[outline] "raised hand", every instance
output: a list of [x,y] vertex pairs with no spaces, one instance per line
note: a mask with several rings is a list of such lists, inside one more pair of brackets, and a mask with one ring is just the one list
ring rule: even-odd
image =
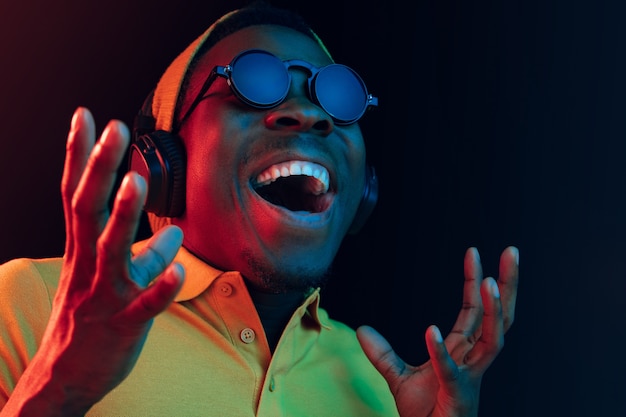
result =
[[357,330],[357,335],[364,351],[372,363],[387,381],[394,396],[400,416],[459,417],[477,416],[482,376],[504,346],[504,335],[514,320],[518,278],[518,250],[514,247],[507,247],[500,257],[499,277],[497,281],[490,277],[484,279],[478,253],[475,248],[469,248],[465,254],[464,268],[465,280],[462,309],[452,330],[444,341],[438,328],[433,325],[428,328],[425,337],[430,360],[420,366],[412,366],[404,362],[393,350],[389,343],[371,327],[363,326]]
[[169,305],[182,285],[184,270],[172,261],[182,242],[182,231],[173,225],[154,235],[142,252],[132,256],[130,250],[137,229],[146,192],[145,180],[134,172],[126,175],[116,195],[113,210],[109,213],[108,202],[114,186],[117,170],[128,146],[129,131],[120,121],[110,121],[95,147],[95,128],[93,118],[87,109],[79,108],[74,115],[68,139],[62,187],[67,239],[62,271],[49,322],[40,347],[3,410],[1,415],[81,415],[126,377],[136,362],[154,317]]

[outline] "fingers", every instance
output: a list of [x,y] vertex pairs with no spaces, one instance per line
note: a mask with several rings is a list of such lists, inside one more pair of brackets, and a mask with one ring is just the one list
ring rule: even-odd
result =
[[[467,352],[462,361],[457,364],[448,351],[438,328],[434,325],[429,327],[425,336],[427,348],[434,371],[441,387],[446,391],[450,398],[456,399],[469,395],[461,379],[469,377],[471,381],[479,381],[486,370],[493,361],[502,348],[504,341],[504,333],[502,323],[502,313],[497,283],[493,278],[489,277],[484,279],[480,289],[484,307],[482,334],[476,344]],[[461,371],[467,376],[461,378]]]
[[502,305],[498,285],[493,278],[489,277],[484,280],[480,290],[484,306],[484,312],[482,320],[482,333],[479,340],[471,351],[466,356],[465,363],[474,367],[481,372],[487,369],[487,368],[495,358],[502,348],[504,344],[504,329],[502,311]]
[[429,355],[437,378],[442,386],[448,386],[448,384],[443,381],[454,381],[458,379],[459,369],[455,362],[449,354],[443,341],[443,338],[440,331],[437,326],[432,325],[427,329],[425,337],[427,349]]
[[66,228],[66,246],[65,251],[66,255],[71,256],[73,250],[72,227],[72,200],[87,161],[89,154],[93,147],[95,140],[95,123],[92,115],[87,109],[80,107],[75,111],[72,119],[71,126],[66,145],[66,157],[61,185],[61,189]]
[[502,299],[504,327],[505,333],[510,327],[514,320],[519,274],[519,252],[516,247],[510,246],[504,250],[500,258],[499,273],[498,284]]
[[464,270],[465,280],[463,294],[463,301],[462,308],[453,327],[452,333],[460,333],[467,337],[475,333],[481,324],[482,308],[482,302],[480,296],[480,288],[482,281],[483,273],[481,264],[479,254],[476,248],[472,247],[466,250],[464,261]]
[[[483,371],[475,372],[462,364],[458,366],[448,352],[439,330],[436,326],[433,325],[428,328],[425,336],[427,348],[435,375],[439,386],[442,390],[438,394],[438,401],[445,407],[451,407],[455,410],[454,415],[463,416],[473,416],[478,415],[478,409],[480,386]],[[470,373],[466,372],[470,369]]]
[[481,335],[476,344],[465,357],[465,363],[480,371],[484,371],[492,362],[504,346],[504,334],[510,327],[513,321],[517,289],[519,253],[516,247],[511,246],[505,249],[500,258],[498,283],[490,277],[484,279],[480,289],[481,297],[484,308],[484,313],[482,319]]
[[371,327],[367,326],[362,326],[357,329],[357,338],[364,352],[372,364],[385,379],[392,388],[396,385],[400,376],[404,373],[407,368],[407,364],[395,353],[391,346],[384,337]]
[[140,293],[138,297],[132,301],[128,307],[120,317],[121,320],[127,320],[137,323],[143,323],[153,318],[167,308],[174,299],[181,287],[184,280],[184,270],[182,266],[176,263],[172,263],[166,268],[161,277],[150,286]]
[[176,226],[170,225],[159,230],[156,234],[152,236],[147,244],[140,253],[136,255],[132,262],[132,271],[131,275],[134,281],[139,285],[143,287],[147,286],[155,277],[162,273],[173,260],[181,245],[182,245],[183,235],[182,230]]
[[[120,121],[110,121],[95,146],[95,125],[92,115],[87,109],[79,108],[74,114],[67,144],[67,151],[62,184],[62,194],[65,213],[67,238],[66,249],[65,276],[69,277],[61,281],[65,288],[56,294],[64,294],[89,288],[96,291],[91,293],[94,300],[106,300],[104,305],[117,312],[115,317],[124,317],[135,323],[145,322],[166,308],[178,292],[183,282],[184,272],[180,265],[170,265],[182,242],[182,231],[174,227],[169,228],[154,236],[143,253],[131,261],[130,247],[134,241],[147,191],[146,181],[136,173],[131,172],[126,175],[116,196],[112,211],[109,215],[109,202],[120,165],[125,155],[130,138],[128,128]],[[144,290],[138,289],[136,284],[146,287],[160,273],[160,278]]]
[[123,123],[118,121],[110,121],[104,131],[101,138],[94,148],[87,162],[86,167],[76,190],[72,203],[73,220],[72,224],[74,237],[81,248],[95,252],[95,243],[108,219],[108,202],[116,179],[118,168],[123,158],[129,142],[129,131]]
[[95,124],[91,114],[86,108],[80,108],[75,112],[72,122],[72,127],[68,137],[67,152],[62,183],[62,193],[66,222],[66,249],[65,258],[69,266],[68,280],[62,280],[59,285],[67,291],[71,287],[78,290],[90,287],[97,260],[96,249],[97,241],[109,217],[108,204],[119,166],[125,154],[130,135],[125,125],[118,121],[112,121],[105,129],[99,142],[94,146],[95,136]]
[[130,247],[134,240],[140,219],[141,212],[147,191],[147,186],[144,179],[134,171],[126,174],[118,191],[110,218],[97,242],[97,263],[98,277],[105,281],[111,277],[128,276],[127,271],[130,260]]

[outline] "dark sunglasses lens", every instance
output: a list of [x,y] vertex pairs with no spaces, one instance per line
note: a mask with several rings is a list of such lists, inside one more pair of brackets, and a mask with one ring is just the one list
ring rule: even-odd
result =
[[232,64],[231,83],[235,90],[243,101],[252,106],[260,108],[267,108],[275,106],[281,102],[288,93],[290,82],[289,75],[282,61],[276,57],[268,53],[254,51],[240,55]]
[[361,78],[351,68],[338,64],[333,64],[322,69],[317,75],[314,84],[315,94],[319,103],[322,108],[337,121],[344,124],[349,124],[357,121],[363,114],[367,107],[367,90]]

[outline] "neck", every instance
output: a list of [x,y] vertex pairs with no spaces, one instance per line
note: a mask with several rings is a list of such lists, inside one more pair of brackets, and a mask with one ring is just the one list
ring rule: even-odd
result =
[[249,283],[246,282],[250,295],[258,313],[266,335],[271,352],[273,353],[283,331],[294,312],[303,302],[305,295],[303,292],[299,291],[279,293],[270,293],[259,290]]

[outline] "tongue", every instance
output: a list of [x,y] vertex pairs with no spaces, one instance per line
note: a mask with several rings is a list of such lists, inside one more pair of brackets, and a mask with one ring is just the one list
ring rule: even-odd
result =
[[321,182],[314,178],[305,176],[290,176],[292,177],[280,178],[270,184],[257,189],[257,193],[263,198],[273,204],[282,206],[292,211],[319,212],[323,210],[319,195],[323,195],[324,186]]
[[305,192],[315,195],[320,195],[324,193],[325,193],[325,187],[323,183],[319,180],[313,177],[307,177],[308,179],[305,183],[303,188]]

